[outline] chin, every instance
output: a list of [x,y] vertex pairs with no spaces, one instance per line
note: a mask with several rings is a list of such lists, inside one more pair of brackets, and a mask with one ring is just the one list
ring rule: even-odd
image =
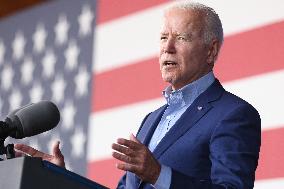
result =
[[162,78],[164,79],[162,80],[168,83],[173,84],[175,80],[173,76],[163,76]]

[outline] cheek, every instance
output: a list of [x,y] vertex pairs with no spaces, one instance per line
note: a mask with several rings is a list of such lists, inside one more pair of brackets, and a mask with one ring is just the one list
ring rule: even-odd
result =
[[193,50],[190,48],[186,48],[188,49],[182,49],[184,50],[180,51],[179,57],[181,62],[182,62],[182,67],[185,68],[191,67],[200,62],[200,52],[197,50]]
[[160,57],[163,53],[165,48],[164,49],[164,45],[161,41],[158,51],[159,51],[159,55]]
[[159,58],[159,62],[158,60],[160,71],[162,68],[162,63],[161,58]]
[[158,57],[161,57],[162,55],[163,54],[161,48],[158,53]]
[[160,50],[157,55],[158,55],[158,62],[161,67],[162,64],[162,60],[163,52],[164,51]]

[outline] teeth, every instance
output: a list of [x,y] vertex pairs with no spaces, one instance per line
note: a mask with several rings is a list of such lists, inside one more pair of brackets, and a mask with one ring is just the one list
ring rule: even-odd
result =
[[164,64],[167,65],[176,65],[176,63],[172,61],[165,61]]

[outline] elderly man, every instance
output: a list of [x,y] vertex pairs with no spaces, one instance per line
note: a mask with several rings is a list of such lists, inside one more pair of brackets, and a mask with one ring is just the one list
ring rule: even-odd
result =
[[[194,189],[221,189],[225,188],[240,189],[248,189],[253,188],[260,147],[260,137],[261,131],[259,114],[252,106],[243,100],[224,90],[213,74],[213,68],[223,41],[223,31],[221,21],[213,9],[201,4],[187,2],[176,2],[164,11],[164,22],[160,37],[160,54],[159,58],[160,68],[163,80],[170,84],[163,93],[167,101],[167,104],[147,115],[143,121],[136,137],[131,135],[129,140],[120,138],[111,146],[114,150],[113,157],[121,161],[116,167],[127,172],[121,179],[117,188],[133,189],[138,188],[177,189],[181,188]],[[49,156],[23,145],[16,145],[16,149],[38,156],[46,156],[49,160],[62,165],[64,161],[57,144],[54,150],[54,154]]]

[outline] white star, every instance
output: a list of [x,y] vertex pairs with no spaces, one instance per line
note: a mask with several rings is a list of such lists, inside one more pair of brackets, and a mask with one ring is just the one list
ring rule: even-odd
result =
[[29,57],[26,57],[21,67],[21,70],[22,82],[26,85],[30,83],[33,77],[34,65],[33,61],[32,61],[31,57],[27,56]]
[[10,66],[8,65],[6,65],[3,69],[1,76],[2,76],[1,81],[2,90],[3,88],[6,92],[9,88],[10,89],[11,86],[13,81],[14,73]]
[[57,59],[52,50],[47,50],[46,54],[45,55],[42,60],[43,68],[43,76],[46,78],[50,78],[54,73],[54,69]]
[[75,93],[77,97],[79,97],[87,94],[88,90],[88,83],[90,79],[90,77],[87,71],[86,67],[80,67],[78,74],[75,76],[74,81],[76,85],[76,93]]
[[67,100],[63,109],[62,110],[62,128],[65,130],[70,130],[74,125],[74,117],[76,113],[76,110],[73,104],[73,102],[72,102],[68,100]]
[[54,29],[56,36],[56,40],[55,38],[56,44],[60,45],[64,44],[67,40],[68,36],[68,31],[70,27],[70,26],[66,17],[66,15],[63,15],[63,14],[59,16],[57,23]]
[[80,37],[81,36],[87,36],[85,35],[90,34],[92,27],[91,29],[92,23],[92,21],[94,17],[94,15],[90,7],[91,6],[85,5],[84,5],[82,9],[81,13],[78,19],[79,25],[80,25],[79,30]]
[[75,41],[73,39],[69,44],[67,49],[66,49],[64,53],[66,61],[66,62],[65,66],[68,71],[72,71],[77,66],[78,62],[78,58],[80,51],[80,50],[77,45]]
[[18,91],[20,90],[14,89],[10,97],[9,98],[10,108],[10,112],[21,106],[22,101],[22,97],[20,92]]
[[33,86],[29,92],[30,97],[30,101],[33,103],[38,102],[42,99],[43,93],[43,89],[41,85],[39,85],[36,81]]
[[55,78],[54,82],[51,84],[51,88],[53,93],[52,99],[56,101],[58,103],[62,101],[64,97],[66,85],[66,83],[62,75],[58,74]]
[[86,141],[86,137],[82,129],[83,128],[78,126],[75,131],[73,135],[71,136],[70,141],[72,146],[71,155],[78,158],[82,157],[82,156],[84,153],[84,145]]
[[33,36],[33,44],[34,42],[33,50],[38,53],[42,52],[45,46],[45,42],[47,35],[47,33],[43,24],[41,23],[40,22],[37,26],[36,30]]
[[5,52],[6,50],[3,42],[1,38],[0,40],[0,64],[4,62],[4,58]]
[[26,41],[22,32],[18,31],[15,36],[15,38],[12,44],[13,52],[13,58],[16,58],[14,59],[19,60],[24,54],[24,50],[26,43]]

